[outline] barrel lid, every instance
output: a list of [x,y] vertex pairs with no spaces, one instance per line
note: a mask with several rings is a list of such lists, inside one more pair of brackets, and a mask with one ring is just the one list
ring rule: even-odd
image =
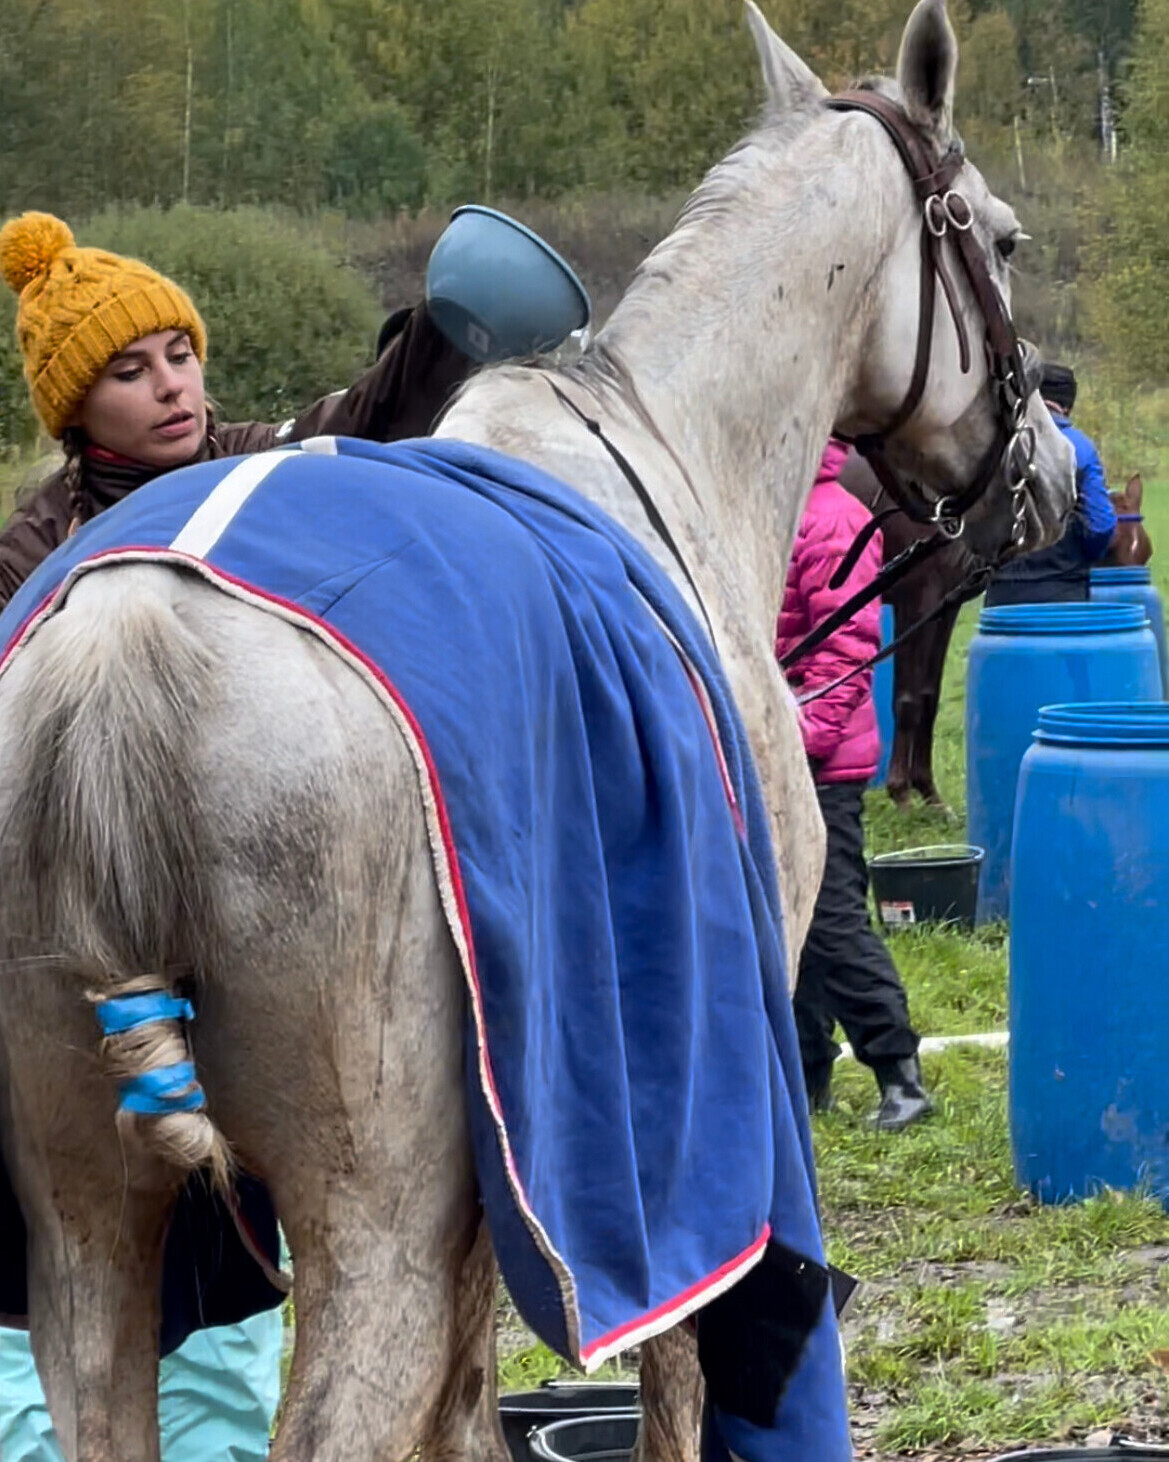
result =
[[984,634],[1027,636],[1076,635],[1130,631],[1147,627],[1149,623],[1144,605],[1137,603],[1083,601],[1071,603],[998,605],[983,607],[979,620],[979,631]]
[[1118,586],[1141,585],[1149,585],[1152,581],[1151,569],[1147,566],[1131,565],[1127,566],[1099,566],[1090,569],[1090,582],[1103,586],[1114,585]]
[[1155,747],[1169,748],[1169,703],[1151,702],[1109,702],[1060,704],[1040,708],[1034,739],[1040,743],[1122,748]]

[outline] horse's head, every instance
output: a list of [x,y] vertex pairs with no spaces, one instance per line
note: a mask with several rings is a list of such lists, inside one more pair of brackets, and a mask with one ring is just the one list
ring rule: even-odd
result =
[[855,201],[889,241],[869,282],[858,368],[844,387],[836,428],[865,445],[878,469],[883,460],[916,510],[964,518],[967,544],[985,558],[1040,546],[1058,537],[1074,501],[1074,455],[1038,395],[1038,360],[1033,349],[1017,342],[1010,320],[1010,256],[1023,235],[1013,209],[993,195],[979,171],[965,158],[951,121],[958,48],[943,0],[919,0],[901,41],[897,80],[873,82],[833,102],[807,67],[776,37],[750,0],[747,15],[760,53],[772,110],[779,114],[816,103],[828,113],[815,125],[835,128],[839,154],[855,158]]
[[1143,483],[1139,473],[1129,478],[1123,491],[1111,492],[1110,497],[1118,518],[1116,533],[1104,563],[1109,566],[1142,566],[1148,563],[1153,554],[1153,545],[1144,525],[1142,508],[1143,498]]

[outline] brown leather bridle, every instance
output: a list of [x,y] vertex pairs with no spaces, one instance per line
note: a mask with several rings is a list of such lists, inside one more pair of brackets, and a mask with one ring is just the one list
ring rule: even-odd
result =
[[[974,214],[968,200],[954,187],[966,157],[956,142],[939,158],[899,105],[876,92],[856,90],[826,100],[829,110],[866,112],[882,125],[903,160],[922,208],[920,318],[913,374],[905,399],[884,430],[853,439],[897,507],[873,517],[854,542],[831,580],[834,588],[846,581],[864,548],[890,512],[901,511],[917,522],[934,526],[934,533],[913,543],[864,588],[826,618],[785,655],[780,662],[785,671],[928,556],[963,533],[965,516],[1001,474],[1013,505],[1011,533],[998,556],[974,572],[984,579],[1025,537],[1026,494],[1034,477],[1035,431],[1026,421],[1027,401],[1040,382],[1038,354],[1021,342],[973,232]],[[959,493],[933,498],[898,477],[885,455],[886,442],[905,426],[923,399],[929,371],[938,282],[942,286],[957,332],[962,372],[972,369],[971,347],[957,293],[945,261],[945,240],[953,240],[958,259],[983,316],[989,383],[996,400],[997,432],[970,485]],[[643,505],[653,527],[676,560],[710,626],[696,583],[656,504],[633,467],[594,420],[550,379],[549,386],[561,404],[581,421],[606,450]],[[884,657],[924,623],[924,619],[875,657],[841,679],[849,679]]]
[[[950,596],[872,659],[801,700],[815,699],[885,658],[958,596],[987,580],[1006,556],[1025,542],[1027,493],[1035,473],[1036,436],[1026,419],[1027,401],[1040,382],[1038,352],[1021,341],[974,233],[974,210],[955,184],[965,162],[964,150],[956,141],[939,157],[898,103],[874,91],[854,90],[826,100],[828,110],[865,112],[879,122],[894,145],[909,174],[922,213],[919,327],[913,372],[904,401],[881,432],[862,434],[851,439],[897,507],[875,515],[857,536],[832,577],[831,588],[841,588],[884,520],[899,510],[920,524],[933,525],[935,533],[912,543],[874,578],[791,648],[779,661],[786,672],[857,613],[946,543],[962,536],[966,515],[1000,477],[1010,496],[1012,527],[996,558],[984,560]],[[970,484],[960,492],[930,499],[916,485],[901,480],[888,459],[885,445],[910,419],[923,399],[929,372],[938,283],[942,288],[957,332],[961,370],[967,374],[972,366],[971,347],[958,296],[946,260],[946,240],[950,242],[983,317],[989,386],[996,404],[996,433]]]
[[[855,437],[856,449],[866,458],[893,501],[916,522],[934,524],[951,538],[961,534],[965,514],[983,497],[1000,473],[1011,496],[1013,517],[1009,547],[1019,547],[1025,538],[1026,490],[1034,475],[1035,433],[1026,420],[1027,401],[1038,383],[1038,357],[1019,340],[1001,293],[991,275],[983,249],[973,234],[974,214],[968,201],[955,185],[966,160],[961,144],[955,142],[939,157],[899,104],[874,91],[853,90],[827,100],[826,106],[833,111],[867,113],[881,124],[905,165],[922,211],[919,327],[913,374],[903,403],[881,432]],[[961,370],[968,374],[972,364],[971,347],[955,285],[946,261],[948,239],[986,324],[985,341],[990,387],[995,396],[998,419],[996,437],[968,487],[958,494],[930,499],[898,477],[885,455],[886,442],[908,422],[924,396],[929,370],[938,284],[943,290],[958,336]]]

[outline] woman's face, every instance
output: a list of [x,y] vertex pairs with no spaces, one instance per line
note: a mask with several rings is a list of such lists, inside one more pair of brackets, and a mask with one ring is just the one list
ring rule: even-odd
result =
[[206,433],[207,414],[201,366],[185,332],[169,330],[146,336],[112,358],[87,395],[71,424],[82,429],[91,443],[151,467],[166,469],[184,464],[196,454]]

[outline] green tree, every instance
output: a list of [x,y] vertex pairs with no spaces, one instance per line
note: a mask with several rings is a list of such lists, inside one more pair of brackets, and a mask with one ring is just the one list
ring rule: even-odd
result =
[[1131,145],[1126,165],[1113,180],[1101,208],[1103,224],[1088,253],[1094,283],[1089,296],[1093,326],[1119,370],[1128,375],[1169,380],[1169,297],[1164,286],[1169,273],[1169,75],[1169,0],[1142,0],[1136,37],[1126,120]]
[[1009,127],[1020,110],[1023,88],[1023,78],[1019,61],[1018,42],[1010,16],[1000,10],[988,10],[975,17],[961,38],[957,107],[964,126],[970,117],[988,126]]
[[589,80],[577,103],[593,112],[609,176],[657,191],[693,184],[744,129],[761,98],[754,53],[744,24],[741,0],[581,0],[570,22],[570,51],[581,76]]

